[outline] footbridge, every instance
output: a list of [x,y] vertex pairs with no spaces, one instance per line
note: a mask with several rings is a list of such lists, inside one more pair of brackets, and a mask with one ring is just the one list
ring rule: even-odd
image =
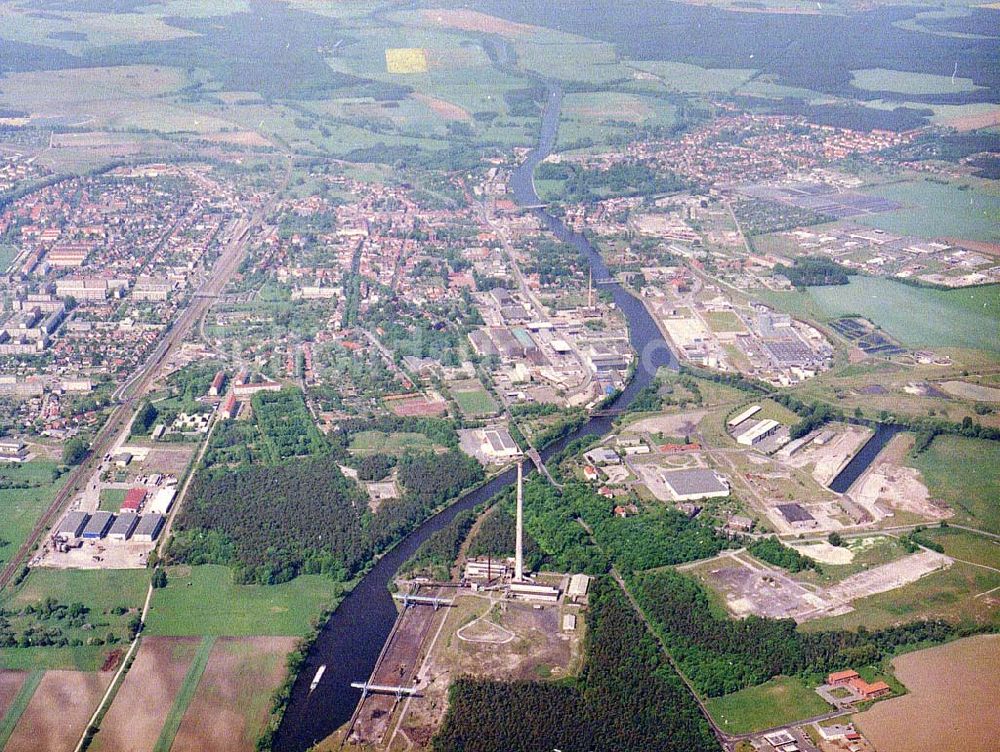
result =
[[405,609],[411,606],[422,605],[432,605],[435,611],[441,607],[449,607],[453,605],[454,600],[434,597],[396,593],[392,595],[394,599],[403,603]]
[[366,682],[351,682],[350,687],[362,690],[362,701],[370,694],[378,694],[393,695],[400,700],[403,696],[416,697],[422,696],[416,687],[382,685]]
[[545,465],[537,449],[532,448],[525,452],[525,456],[529,458],[536,469],[545,476],[548,481],[554,486],[558,488],[562,488],[562,484],[556,481]]

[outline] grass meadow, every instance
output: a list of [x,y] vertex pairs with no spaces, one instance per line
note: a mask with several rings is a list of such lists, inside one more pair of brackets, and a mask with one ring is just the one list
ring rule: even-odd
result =
[[757,731],[824,713],[831,707],[798,677],[778,677],[761,685],[720,697],[708,699],[706,703],[709,712],[725,733],[736,734]]
[[[0,480],[7,481],[0,484],[0,563],[8,561],[23,543],[64,482],[65,476],[53,482],[52,472],[57,466],[57,462],[46,460],[35,460],[21,464],[6,464],[0,467]],[[28,488],[11,488],[2,486],[26,483]]]
[[956,511],[956,521],[1000,535],[1000,476],[997,471],[1000,466],[1000,443],[955,436],[937,436],[925,451],[920,454],[913,463],[921,472],[932,497],[942,499]]
[[190,567],[168,567],[168,586],[155,591],[144,634],[166,636],[220,635],[235,636],[269,635],[296,636],[308,634],[311,623],[325,608],[333,606],[338,598],[341,586],[329,577],[321,575],[302,575],[289,582],[276,585],[238,585],[233,582],[231,569],[213,564]]
[[778,292],[762,291],[760,297],[795,316],[824,321],[847,315],[859,315],[871,320],[905,345],[911,347],[954,347],[1000,352],[1000,341],[996,336],[1000,321],[1000,287],[995,285],[954,290],[942,290],[912,287],[890,279],[857,276],[847,285],[809,288],[805,291]]

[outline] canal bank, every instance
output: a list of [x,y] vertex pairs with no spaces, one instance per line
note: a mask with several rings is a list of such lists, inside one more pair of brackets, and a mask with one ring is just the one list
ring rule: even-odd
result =
[[[362,694],[349,684],[368,679],[398,614],[387,586],[398,569],[430,535],[444,527],[460,512],[486,502],[513,484],[516,473],[512,470],[499,475],[428,520],[379,560],[329,618],[314,642],[293,685],[288,706],[272,743],[276,752],[301,752],[332,733],[349,720]],[[632,380],[609,407],[622,409],[632,401],[639,390],[650,384],[660,367],[677,368],[677,361],[644,305],[611,278],[600,255],[586,237],[569,229],[560,219],[538,208],[529,209],[558,239],[571,244],[588,260],[594,276],[627,319],[630,341],[638,359]],[[539,142],[512,176],[511,187],[519,205],[536,208],[540,203],[532,181],[535,167],[551,152],[557,135],[563,90],[549,85]],[[612,428],[612,417],[595,417],[541,453],[543,461],[562,450],[570,442],[582,437],[607,434]],[[326,666],[320,682],[311,690],[311,682],[321,666]]]

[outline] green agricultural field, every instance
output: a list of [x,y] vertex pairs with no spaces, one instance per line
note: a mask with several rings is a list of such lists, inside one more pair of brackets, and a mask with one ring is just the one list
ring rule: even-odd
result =
[[333,607],[342,593],[342,585],[329,577],[320,575],[302,575],[290,582],[277,585],[238,585],[233,582],[231,569],[223,566],[204,565],[192,567],[168,567],[168,587],[155,591],[144,634],[168,636],[214,635],[237,636],[265,635],[288,636],[306,635],[310,630],[312,621],[326,608]]
[[633,73],[619,62],[613,45],[546,30],[542,34],[543,38],[538,40],[538,35],[518,41],[515,45],[519,64],[525,68],[555,79],[599,85],[630,79]]
[[752,69],[709,69],[685,63],[664,61],[628,61],[627,66],[649,73],[669,88],[682,92],[697,93],[729,92],[746,83],[757,72]]
[[1000,442],[996,442],[952,436],[938,436],[931,444],[912,464],[920,470],[933,498],[943,499],[956,511],[956,521],[1000,535],[1000,476],[997,471],[1000,466]]
[[459,391],[453,392],[453,396],[464,414],[471,416],[489,415],[493,414],[497,411],[498,407],[494,399],[485,389],[471,391]]
[[412,450],[430,450],[434,448],[433,442],[423,434],[412,432],[399,432],[388,434],[378,431],[364,431],[353,435],[349,449],[351,453],[357,455],[390,454],[398,456]]
[[127,493],[125,489],[106,488],[100,490],[100,498],[99,509],[103,511],[108,511],[117,513],[119,511]]
[[969,92],[979,88],[973,83],[972,79],[878,68],[856,70],[852,72],[852,86],[869,91],[889,91],[902,94],[921,95]]
[[565,149],[587,139],[597,144],[605,144],[610,138],[635,137],[635,126],[652,127],[669,127],[675,123],[675,108],[662,100],[636,93],[615,92],[568,93],[564,97],[556,148]]
[[[5,464],[0,467],[0,562],[8,562],[27,537],[64,482],[65,475],[53,482],[53,471],[59,464],[48,460],[35,460],[22,464]],[[26,488],[10,487],[25,484]]]
[[20,647],[0,649],[0,669],[21,670],[71,670],[92,672],[100,670],[112,647],[106,646],[84,646],[67,647],[21,648]]
[[795,316],[821,321],[825,321],[846,315],[859,315],[870,319],[893,337],[909,347],[957,347],[1000,352],[1000,341],[996,336],[1000,322],[1000,287],[995,285],[955,290],[942,290],[912,287],[890,279],[856,276],[846,285],[808,288],[805,292],[783,292],[761,291],[760,297]]
[[706,703],[708,711],[724,732],[732,734],[753,732],[822,714],[832,708],[798,677],[778,677],[758,686],[720,697],[708,699]]
[[754,78],[747,83],[738,87],[732,92],[736,95],[772,99],[798,98],[809,102],[817,102],[829,99],[819,92],[804,88],[789,86],[777,83],[774,76]]
[[864,188],[866,194],[887,198],[901,204],[902,208],[892,211],[860,216],[855,219],[861,223],[893,233],[929,238],[952,237],[994,242],[1000,241],[1000,192],[994,187],[987,188],[975,187],[963,191],[953,184],[945,185],[925,180],[916,180]]

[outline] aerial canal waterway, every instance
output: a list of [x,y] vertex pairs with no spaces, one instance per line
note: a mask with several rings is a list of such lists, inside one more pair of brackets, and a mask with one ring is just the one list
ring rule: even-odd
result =
[[892,424],[876,424],[875,432],[847,464],[837,475],[830,484],[829,488],[836,493],[846,493],[871,464],[893,437],[907,429],[903,426]]
[[[351,682],[368,680],[396,618],[396,607],[387,586],[398,569],[430,535],[444,527],[459,512],[489,500],[515,482],[515,471],[509,470],[468,494],[447,509],[429,519],[383,557],[372,568],[333,613],[315,641],[292,688],[291,698],[272,746],[278,752],[301,752],[328,736],[349,720],[362,693],[350,687]],[[600,281],[627,319],[631,343],[639,357],[633,378],[610,407],[626,407],[640,389],[649,384],[660,367],[676,368],[677,360],[664,342],[656,324],[642,303],[609,278],[607,268],[595,248],[583,235],[571,231],[560,219],[539,208],[530,209],[559,239],[572,244],[589,260],[595,281]],[[551,152],[557,135],[562,97],[561,89],[550,87],[538,143],[512,177],[512,187],[518,204],[528,207],[540,205],[532,180],[535,167]],[[543,460],[562,450],[567,443],[582,436],[603,435],[612,430],[611,417],[594,417],[575,432],[541,452]],[[319,668],[327,666],[318,685],[310,692],[310,685]]]

